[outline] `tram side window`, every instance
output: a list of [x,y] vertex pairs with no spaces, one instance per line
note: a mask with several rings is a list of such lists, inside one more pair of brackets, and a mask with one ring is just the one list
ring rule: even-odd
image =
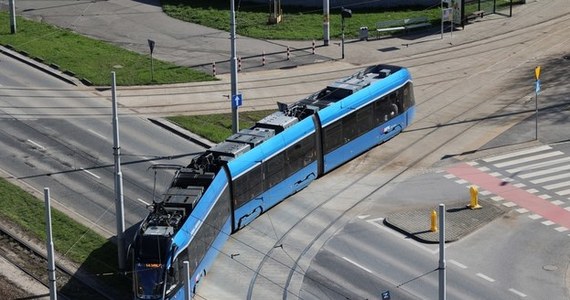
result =
[[288,175],[292,174],[296,172],[302,168],[315,161],[316,157],[315,140],[315,135],[311,133],[311,135],[291,146],[284,152],[286,152],[288,167]]
[[372,104],[370,104],[357,111],[356,115],[358,130],[358,134],[359,136],[369,131],[375,126],[374,122],[373,109]]
[[344,117],[342,121],[343,127],[343,131],[344,143],[346,143],[354,139],[358,136],[358,125],[356,121],[356,115],[358,115],[354,112]]
[[[220,232],[224,224],[230,216],[230,200],[228,187],[227,186],[206,219],[201,219],[198,221],[203,221],[200,227],[193,238],[188,247],[189,259],[190,265],[189,263],[190,274],[193,274],[213,242]],[[201,218],[198,216],[191,216],[188,218]]]
[[381,124],[387,121],[392,118],[392,117],[396,114],[392,113],[392,108],[393,109],[389,103],[389,101],[388,97],[382,97],[382,98],[374,103],[374,114],[377,124]]
[[285,164],[285,152],[281,152],[270,159],[264,164],[265,168],[266,190],[274,186],[285,179],[286,175]]
[[343,144],[342,124],[342,120],[339,120],[328,126],[323,129],[323,142],[324,148],[323,150],[325,154],[330,152],[337,148]]
[[234,195],[235,194],[234,200],[237,208],[250,200],[257,196],[263,192],[263,183],[264,181],[262,169],[262,165],[259,165],[252,169],[235,180],[234,191],[235,189]]
[[403,90],[403,103],[404,109],[407,109],[415,105],[415,100],[413,92],[413,87],[412,83],[407,83]]

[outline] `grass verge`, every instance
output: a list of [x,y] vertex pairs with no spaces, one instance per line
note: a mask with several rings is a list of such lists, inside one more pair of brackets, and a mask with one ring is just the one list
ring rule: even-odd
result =
[[70,72],[80,79],[86,79],[96,86],[111,86],[111,70],[116,72],[117,85],[123,86],[178,83],[215,80],[211,75],[185,67],[154,59],[154,70],[151,77],[150,63],[150,55],[143,55],[97,40],[80,35],[66,29],[62,29],[45,23],[41,23],[17,17],[17,34],[10,34],[9,13],[0,11],[0,43],[39,61],[47,65],[57,66],[62,71]]
[[[63,256],[76,263],[92,274],[114,274],[109,276],[102,277],[103,281],[110,286],[120,290],[124,293],[129,290],[129,285],[125,285],[125,278],[117,274],[117,249],[115,245],[92,230],[78,223],[66,215],[52,208],[52,232],[55,250]],[[45,243],[46,239],[45,233],[46,227],[44,203],[25,191],[0,177],[0,208],[0,217],[18,226],[27,234]]]
[[[232,116],[230,112],[226,114],[200,115],[198,116],[175,116],[166,118],[170,121],[180,126],[213,142],[218,143],[223,141],[232,134]],[[240,129],[249,128],[251,127],[259,120],[275,111],[276,110],[262,110],[260,111],[239,112],[239,117]]]

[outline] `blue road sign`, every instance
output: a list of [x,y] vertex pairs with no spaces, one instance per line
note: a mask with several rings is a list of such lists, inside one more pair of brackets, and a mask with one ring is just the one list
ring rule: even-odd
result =
[[541,90],[540,81],[541,80],[536,80],[535,93],[538,94],[539,94]]
[[387,291],[382,292],[381,296],[382,298],[380,299],[385,300],[390,300],[391,298],[390,293],[387,289]]
[[243,100],[242,94],[232,95],[232,106],[234,107],[238,107],[242,106]]

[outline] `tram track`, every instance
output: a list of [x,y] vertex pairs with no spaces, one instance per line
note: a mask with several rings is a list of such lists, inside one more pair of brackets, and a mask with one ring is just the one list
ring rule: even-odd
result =
[[[439,142],[435,148],[431,147],[420,156],[407,155],[413,159],[401,159],[406,156],[406,150],[399,151],[395,150],[386,158],[388,162],[383,169],[396,170],[392,176],[357,200],[329,221],[326,225],[310,233],[314,238],[304,243],[304,248],[297,254],[293,264],[285,266],[290,270],[284,282],[276,279],[269,280],[274,284],[281,284],[282,298],[287,300],[290,296],[300,298],[295,289],[291,292],[290,288],[294,275],[304,276],[308,266],[300,266],[300,262],[316,243],[330,232],[333,227],[341,227],[348,221],[340,222],[357,207],[383,188],[397,180],[409,171],[422,166],[422,161],[447,147],[471,130],[486,122],[486,118],[474,118],[469,122],[464,122],[483,104],[478,101],[466,101],[457,96],[446,103],[438,104],[439,108],[451,105],[461,108],[448,115],[447,119],[439,120],[439,124],[455,124],[458,129],[450,130],[445,130],[446,134],[442,137],[436,138]],[[296,230],[307,230],[307,226],[301,226],[316,216],[324,206],[333,202],[338,195],[349,190],[362,180],[379,170],[373,169],[365,172],[331,196],[309,211],[290,226],[264,255],[257,267],[250,281],[246,299],[253,299],[257,282],[260,276],[265,277],[262,269],[272,263],[284,266],[287,264],[274,258],[274,252],[278,249],[283,249],[283,245],[287,244],[287,239],[291,238],[297,234]],[[417,118],[414,125],[403,133],[422,132],[422,136],[403,146],[403,150],[426,146],[443,127],[438,125],[426,126],[432,113],[426,113],[423,117]],[[501,59],[496,59],[483,67],[481,71],[460,80],[431,96],[418,104],[418,107],[425,107],[434,112],[428,106],[439,99],[441,95],[455,88],[464,81],[481,73],[489,71],[505,61]],[[520,96],[495,108],[494,113],[499,113],[520,102]],[[422,65],[434,64],[430,62],[412,62],[410,68],[416,68]],[[521,64],[517,64],[502,73],[510,73],[520,68]],[[515,40],[502,46],[501,49],[507,49],[517,44]],[[446,59],[469,59],[469,57],[457,55]],[[531,45],[523,45],[514,52],[520,52]],[[559,17],[559,22],[568,22],[568,17]],[[468,70],[472,68],[467,64],[465,68],[460,68],[454,71]],[[564,29],[554,30],[551,35],[561,33]],[[540,44],[542,39],[532,41],[534,45]],[[433,56],[439,56],[441,51],[434,51]],[[407,161],[404,168],[401,163],[402,160]],[[427,57],[425,55],[416,59],[421,60]],[[562,40],[554,46],[567,42]],[[538,27],[532,29],[538,31],[543,29]],[[470,56],[483,55],[489,55],[477,53]],[[449,82],[448,78],[443,82]]]
[[[14,267],[27,275],[27,277],[49,289],[49,275],[47,271],[48,262],[46,256],[36,244],[21,237],[10,230],[8,226],[0,223],[0,257]],[[58,298],[63,299],[113,299],[113,298],[98,290],[79,278],[74,276],[74,272],[67,267],[56,262],[56,280],[58,292]]]

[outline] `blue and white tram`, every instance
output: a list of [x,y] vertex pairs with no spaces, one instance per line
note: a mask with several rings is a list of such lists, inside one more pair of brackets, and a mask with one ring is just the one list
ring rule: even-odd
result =
[[279,104],[279,110],[261,120],[252,128],[242,130],[194,159],[188,166],[177,171],[170,186],[161,200],[153,204],[153,210],[142,223],[130,248],[133,261],[133,283],[135,299],[184,299],[184,261],[189,261],[190,277],[189,288],[194,292],[199,281],[204,276],[230,235],[248,224],[261,214],[291,195],[309,185],[312,181],[374,146],[392,138],[411,123],[415,112],[412,80],[408,70],[402,67],[387,65],[375,65],[335,82],[324,89],[291,105]]

